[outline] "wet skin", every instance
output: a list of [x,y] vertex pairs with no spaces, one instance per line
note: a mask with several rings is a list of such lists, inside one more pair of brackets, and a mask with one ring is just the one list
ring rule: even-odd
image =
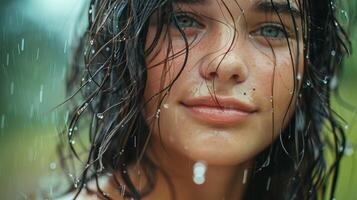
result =
[[[274,1],[279,8],[280,19],[268,1],[226,0],[227,1],[205,0],[194,3],[177,3],[175,8],[177,21],[185,33],[190,45],[186,64],[182,72],[169,91],[163,102],[159,104],[160,96],[156,94],[170,84],[179,73],[185,61],[185,43],[180,33],[174,25],[166,26],[157,46],[147,59],[148,75],[144,98],[148,101],[144,114],[151,131],[151,137],[146,154],[170,179],[176,192],[176,199],[241,199],[247,181],[246,172],[250,172],[255,156],[270,145],[280,134],[289,121],[294,111],[294,102],[289,109],[289,101],[296,101],[293,91],[298,91],[300,83],[295,79],[298,75],[302,77],[303,71],[303,45],[300,32],[296,34],[292,15],[296,21],[297,29],[301,30],[301,23],[295,2],[291,5],[295,11],[291,14],[286,8],[286,1],[280,0]],[[158,180],[152,193],[143,199],[170,199],[170,188],[162,173],[158,173]],[[202,185],[196,185],[192,179],[193,164],[197,161],[203,161],[207,164],[206,179]],[[138,166],[130,166],[128,170],[136,188],[140,189],[146,182],[145,177],[137,175]],[[147,37],[147,47],[153,41],[157,23],[152,20]],[[115,189],[107,186],[108,194],[120,199]],[[177,56],[164,62],[167,56]],[[167,55],[167,48],[172,47]]]

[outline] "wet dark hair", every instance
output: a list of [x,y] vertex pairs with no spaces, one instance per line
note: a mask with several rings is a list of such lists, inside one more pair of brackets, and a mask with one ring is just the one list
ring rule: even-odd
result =
[[[186,45],[185,51],[181,52],[187,61],[190,47],[184,32],[180,28],[174,13],[174,0],[92,0],[89,9],[89,25],[79,43],[74,55],[70,73],[68,77],[67,88],[71,98],[78,97],[71,113],[66,133],[70,150],[68,153],[62,142],[59,148],[63,168],[70,171],[74,160],[80,160],[80,172],[78,178],[73,179],[75,183],[71,190],[76,192],[77,196],[83,188],[88,189],[86,183],[109,173],[114,176],[119,171],[126,187],[116,181],[119,192],[125,196],[140,199],[152,191],[155,184],[155,173],[161,168],[153,164],[144,154],[150,135],[150,129],[142,113],[146,103],[143,97],[147,76],[147,71],[151,66],[146,65],[146,57],[153,53],[162,34],[168,34],[164,25],[174,24],[181,33]],[[256,160],[244,198],[249,199],[325,199],[327,194],[332,199],[335,193],[340,163],[346,144],[343,121],[331,108],[330,95],[337,87],[338,76],[341,69],[344,56],[350,52],[350,43],[344,30],[336,18],[336,2],[332,0],[298,0],[302,18],[302,30],[298,30],[295,23],[295,33],[302,32],[303,47],[304,57],[304,74],[301,78],[297,73],[298,60],[294,65],[293,76],[296,77],[293,94],[298,96],[296,102],[291,99],[290,106],[296,103],[295,112],[280,137],[256,157]],[[139,161],[144,168],[144,173],[149,179],[148,185],[141,191],[135,188],[127,172],[128,165]],[[152,43],[146,46],[146,39],[150,20],[157,20],[156,34]],[[88,128],[89,138],[89,147],[81,142],[76,126],[84,126]],[[185,61],[180,72],[167,87],[163,88],[156,96],[162,101],[168,93],[185,66]],[[97,192],[104,198],[110,198],[97,183]],[[333,162],[329,164],[325,159],[328,149],[333,157]],[[170,55],[168,50],[167,58],[158,64],[165,64],[176,56]],[[290,48],[291,60],[295,56]],[[293,15],[291,12],[291,19],[296,23]]]

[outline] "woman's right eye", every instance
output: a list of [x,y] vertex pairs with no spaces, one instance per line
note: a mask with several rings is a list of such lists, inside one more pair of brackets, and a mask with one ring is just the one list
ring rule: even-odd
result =
[[204,26],[197,20],[196,21],[195,17],[194,17],[189,14],[185,13],[177,13],[172,16],[172,26],[178,26],[181,30],[186,31],[184,30],[192,28],[196,29],[200,29]]

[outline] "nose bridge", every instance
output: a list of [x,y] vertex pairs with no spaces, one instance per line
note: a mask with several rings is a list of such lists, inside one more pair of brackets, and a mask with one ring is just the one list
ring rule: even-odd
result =
[[203,71],[203,77],[207,79],[217,79],[222,82],[233,80],[237,82],[243,82],[246,78],[248,74],[248,70],[245,64],[244,59],[244,51],[243,47],[244,41],[239,37],[238,31],[234,30],[231,26],[222,27],[220,32],[212,43],[212,48],[215,53],[211,55],[208,64]]

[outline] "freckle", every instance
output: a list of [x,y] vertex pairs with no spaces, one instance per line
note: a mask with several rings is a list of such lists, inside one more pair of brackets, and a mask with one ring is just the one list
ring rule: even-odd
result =
[[254,91],[257,89],[253,88],[253,92]]
[[246,95],[246,92],[242,93],[245,95]]

